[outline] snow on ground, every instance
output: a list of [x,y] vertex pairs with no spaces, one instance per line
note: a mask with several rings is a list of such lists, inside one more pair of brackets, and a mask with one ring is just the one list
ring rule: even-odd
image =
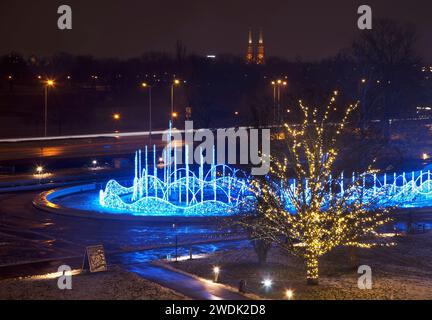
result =
[[57,279],[44,279],[40,277],[33,277],[29,278],[4,280],[0,281],[0,299],[5,300],[30,300],[34,299],[43,300],[63,300],[67,299],[80,300],[92,300],[96,299],[105,300],[181,300],[186,299],[183,295],[143,279],[118,267],[112,267],[108,272],[92,274],[81,274],[72,277],[72,290],[59,290],[57,284]]
[[[383,247],[372,249],[356,249],[353,256],[347,248],[338,249],[320,259],[320,286],[306,286],[305,281],[305,268],[302,260],[279,250],[274,247],[270,253],[268,265],[261,267],[256,262],[256,257],[252,250],[241,250],[216,253],[205,258],[171,264],[176,268],[209,279],[213,279],[213,266],[220,266],[220,282],[237,287],[240,280],[246,280],[248,291],[267,298],[278,299],[285,299],[285,293],[287,289],[294,290],[294,298],[307,300],[326,299],[334,300],[369,299],[389,300],[394,299],[432,299],[432,232],[426,234],[402,236],[396,238],[398,245],[394,247]],[[359,265],[369,265],[372,269],[373,290],[360,290],[357,284],[359,275],[357,271]],[[265,290],[261,282],[266,278],[270,278],[274,281],[271,290]]]

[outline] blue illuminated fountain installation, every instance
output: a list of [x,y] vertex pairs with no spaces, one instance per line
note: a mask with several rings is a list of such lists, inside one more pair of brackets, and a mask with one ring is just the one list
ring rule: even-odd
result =
[[[339,177],[335,179],[330,177],[328,185],[330,185],[330,191],[326,195],[323,203],[324,207],[331,202],[330,198],[337,199],[342,199],[342,197],[348,195],[348,199],[361,199],[364,204],[371,204],[370,209],[382,207],[407,208],[413,208],[432,207],[432,174],[430,170],[426,171],[421,171],[413,171],[409,173],[404,172],[400,174],[395,173],[378,175],[379,174],[365,174],[357,175],[353,174],[348,178],[343,174]],[[294,213],[294,206],[289,202],[292,196],[297,194],[296,189],[298,185],[297,180],[290,180],[286,188],[281,188],[281,197],[287,200],[287,209]],[[306,182],[305,192],[306,196],[305,201],[310,201],[307,184]]]
[[[156,157],[156,150],[154,146],[150,154],[146,146],[144,152],[140,151],[135,152],[135,173],[132,186],[128,187],[123,186],[115,180],[109,181],[104,190],[100,190],[99,199],[99,204],[103,207],[138,216],[227,216],[239,213],[243,209],[251,204],[247,178],[243,172],[225,165],[215,165],[215,152],[213,148],[212,163],[206,171],[201,151],[201,159],[197,173],[190,169],[187,158],[188,150],[186,145],[185,152],[185,166],[178,165],[176,148],[163,152],[162,168],[158,168]],[[398,174],[371,174],[361,176],[362,181],[357,192],[363,192],[364,200],[380,198],[378,204],[382,206],[390,206],[402,208],[416,208],[432,206],[432,175],[430,170]],[[342,175],[336,181],[337,190],[330,191],[335,196],[342,194],[358,178],[353,173],[352,178],[347,178]],[[294,191],[298,184],[295,180],[291,180],[287,187]],[[163,165],[172,161],[173,165]],[[287,190],[281,190],[282,196]],[[153,157],[149,162],[149,154]]]
[[[253,205],[253,198],[249,188],[249,179],[243,172],[223,164],[216,165],[215,148],[213,147],[211,164],[205,165],[202,149],[199,149],[200,160],[195,172],[190,164],[188,157],[189,153],[188,146],[178,148],[169,143],[162,153],[162,160],[158,167],[155,145],[150,153],[146,145],[144,152],[140,150],[135,153],[135,170],[133,180],[128,183],[132,186],[127,187],[114,180],[110,180],[106,185],[105,189],[99,191],[99,205],[106,209],[123,214],[129,214],[139,216],[184,216],[188,217],[223,216],[228,216],[239,213]],[[335,180],[330,177],[331,185],[336,187],[326,196],[330,199],[341,195],[359,180],[363,183],[357,184],[355,192],[350,194],[357,198],[361,192],[364,201],[376,201],[381,206],[388,206],[406,208],[432,207],[432,176],[430,170],[398,174],[394,173],[381,175],[373,174],[353,175],[349,177],[342,175]],[[287,193],[295,194],[298,184],[294,179],[287,183],[281,182],[281,197],[288,199]],[[293,205],[287,204],[287,209],[291,211]],[[184,165],[182,155],[183,148],[185,150]],[[171,141],[171,126],[168,140]]]
[[[242,205],[244,205],[247,191],[246,178],[240,170],[232,168],[226,165],[215,165],[215,152],[213,148],[213,162],[206,171],[202,152],[197,174],[190,168],[188,158],[188,146],[185,147],[185,165],[179,166],[176,147],[170,148],[163,152],[162,163],[163,168],[159,168],[156,159],[156,149],[153,145],[153,153],[149,152],[147,146],[143,152],[140,150],[135,153],[135,171],[132,187],[126,187],[114,180],[109,181],[104,190],[100,191],[99,200],[100,206],[142,216],[228,216],[239,212]],[[151,153],[152,159],[148,160]]]

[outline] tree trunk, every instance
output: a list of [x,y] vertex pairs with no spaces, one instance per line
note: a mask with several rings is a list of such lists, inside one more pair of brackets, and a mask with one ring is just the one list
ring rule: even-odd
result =
[[257,255],[258,259],[258,262],[260,266],[264,266],[265,265],[267,261],[268,253],[271,247],[271,242],[270,244],[266,241],[258,239],[254,239],[256,240],[253,240],[253,246],[254,250]]
[[314,256],[310,256],[306,258],[307,280],[307,284],[310,285],[318,285],[319,281],[319,279],[318,258]]
[[355,270],[358,268],[357,247],[348,247],[348,249],[349,265],[350,269]]

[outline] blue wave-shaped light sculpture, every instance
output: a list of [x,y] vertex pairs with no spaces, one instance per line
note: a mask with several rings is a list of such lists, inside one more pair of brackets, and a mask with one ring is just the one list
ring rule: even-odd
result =
[[[163,169],[159,169],[156,160],[156,149],[154,145],[152,167],[149,166],[147,146],[144,153],[145,160],[143,168],[142,151],[135,152],[135,173],[131,187],[126,187],[114,180],[109,180],[104,190],[100,190],[99,203],[103,207],[111,209],[115,212],[140,216],[176,216],[195,217],[228,216],[236,214],[246,209],[250,209],[254,202],[248,187],[249,181],[247,176],[241,171],[225,165],[215,165],[215,152],[213,148],[213,161],[208,170],[204,172],[203,152],[197,172],[190,170],[187,157],[188,151],[186,147],[184,168],[178,166],[176,154],[176,148],[163,152]],[[335,187],[329,191],[322,209],[331,203],[330,199],[335,197],[343,198],[343,194],[353,185],[355,181],[362,180],[351,194],[354,200],[361,196],[365,202],[374,201],[378,206],[406,208],[432,207],[432,176],[430,170],[398,174],[384,174],[379,176],[375,174],[352,175],[348,178],[342,175],[336,179],[330,178],[329,184]],[[294,179],[286,183],[281,182],[280,193],[282,198],[289,199],[288,192],[295,195],[298,184]],[[287,210],[294,212],[292,204],[287,202]],[[171,162],[173,165],[164,165]]]
[[[232,168],[226,165],[219,165],[211,164],[208,171],[204,173],[204,164],[202,155],[197,174],[190,170],[187,157],[185,167],[179,167],[176,158],[171,166],[163,165],[163,169],[158,170],[155,147],[153,147],[153,164],[151,173],[148,164],[148,151],[146,146],[144,154],[145,161],[142,169],[142,151],[135,152],[135,174],[131,188],[123,186],[115,180],[110,180],[106,185],[105,190],[100,190],[99,202],[101,206],[115,210],[121,213],[144,216],[229,216],[240,212],[241,208],[247,204],[246,199],[248,192],[246,176],[240,170]],[[170,160],[165,152],[163,158],[163,164]],[[174,147],[174,155],[177,152]],[[213,149],[213,160],[215,159]]]

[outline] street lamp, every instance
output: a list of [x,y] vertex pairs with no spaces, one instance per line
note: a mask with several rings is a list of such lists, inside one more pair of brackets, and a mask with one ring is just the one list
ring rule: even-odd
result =
[[149,97],[149,139],[150,143],[149,143],[151,146],[152,134],[152,86],[151,86],[147,83],[143,82],[141,85],[143,89],[148,89]]
[[47,137],[47,122],[48,104],[48,88],[50,87],[54,87],[56,81],[49,79],[45,81],[45,99],[44,118],[44,136]]
[[121,116],[120,114],[116,113],[113,115],[113,119],[116,120],[120,120]]
[[171,86],[171,121],[173,121],[174,109],[174,87],[180,85],[180,80],[175,78]]
[[284,81],[280,79],[273,81],[271,81],[271,85],[273,86],[273,100],[274,104],[273,109],[274,117],[274,121],[280,121],[280,117],[281,115],[280,111],[281,97],[281,87],[285,87],[288,85],[287,81]]

